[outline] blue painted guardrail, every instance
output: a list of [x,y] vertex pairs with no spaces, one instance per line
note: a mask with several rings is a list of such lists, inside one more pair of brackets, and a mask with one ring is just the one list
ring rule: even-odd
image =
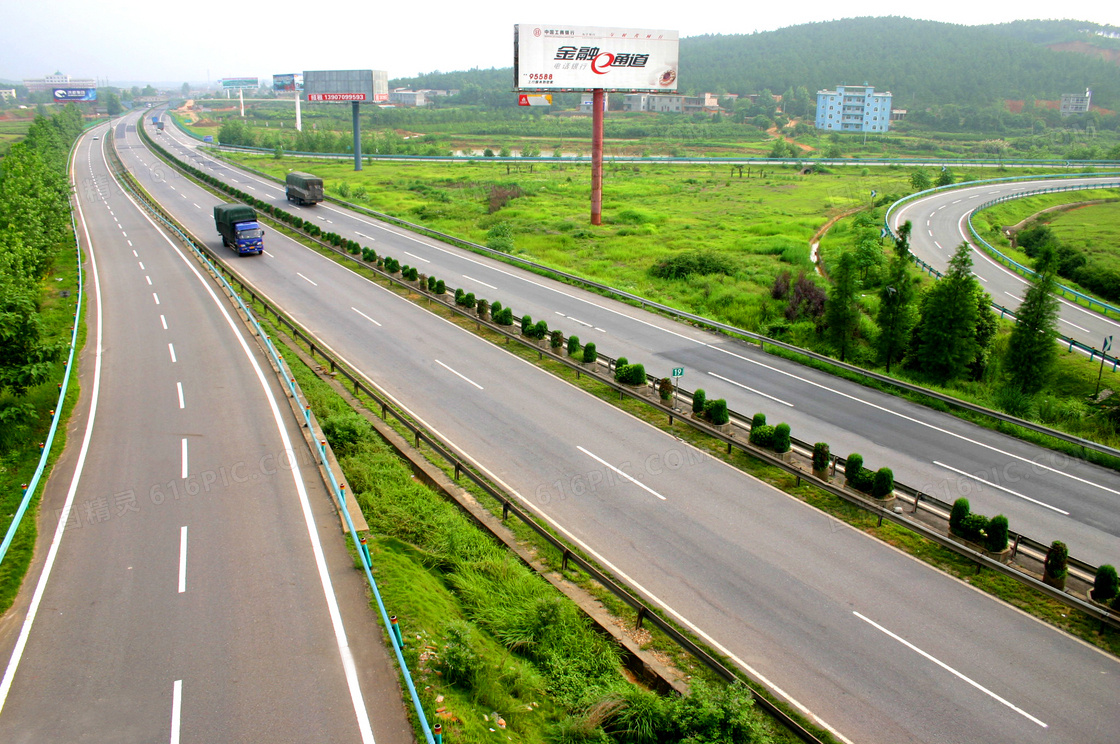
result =
[[[399,629],[388,614],[376,581],[372,575],[370,554],[358,533],[349,514],[346,494],[328,461],[325,440],[316,440],[315,447],[329,480],[329,487],[337,502],[377,604],[385,630],[390,640],[424,734],[428,744],[437,744],[417,692],[403,653],[403,640],[399,635]],[[255,315],[240,295],[226,279],[221,271],[193,239],[133,189],[129,182],[122,180],[121,185],[171,232],[175,234],[205,265],[234,301],[264,342],[269,354],[294,400],[306,401],[289,367],[275,347],[271,338],[257,320]],[[306,424],[310,428],[313,416],[309,405],[304,402],[299,405]]]
[[[78,280],[77,297],[67,362],[62,381],[59,387],[59,396],[55,408],[52,413],[52,421],[45,441],[42,445],[42,452],[36,469],[28,484],[24,487],[22,499],[0,546],[0,564],[2,564],[18,529],[35,493],[46,467],[63,410],[69,382],[73,368],[80,317],[84,295],[84,290],[80,242],[78,238],[78,229],[71,209],[71,223],[75,242],[76,262]],[[67,162],[71,161],[77,141],[72,143]],[[93,127],[104,122],[96,122]]]

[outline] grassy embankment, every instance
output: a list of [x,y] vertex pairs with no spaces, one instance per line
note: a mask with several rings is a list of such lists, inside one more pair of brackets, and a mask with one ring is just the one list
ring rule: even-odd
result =
[[[24,399],[36,411],[30,426],[19,431],[18,436],[0,438],[0,540],[7,530],[23,496],[23,486],[29,482],[37,466],[41,453],[40,444],[45,441],[51,423],[51,413],[57,404],[60,384],[65,370],[66,354],[54,365],[50,380],[30,390]],[[42,282],[41,313],[44,340],[68,344],[74,321],[78,277],[73,245],[59,248],[52,270]],[[10,607],[19,588],[33,554],[37,534],[36,521],[39,500],[50,469],[65,446],[67,429],[64,422],[56,432],[48,467],[41,478],[38,491],[14,538],[0,569],[0,615]],[[80,388],[77,375],[73,374],[70,379],[63,411],[63,422],[67,420],[76,402]],[[86,330],[84,316],[79,328],[78,349],[84,345]],[[60,296],[63,291],[69,292],[69,297]]]

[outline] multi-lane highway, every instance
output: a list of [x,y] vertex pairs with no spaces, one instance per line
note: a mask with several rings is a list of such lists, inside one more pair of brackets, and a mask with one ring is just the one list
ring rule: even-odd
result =
[[[210,158],[187,137],[170,126],[159,141],[174,147],[181,156],[262,199],[317,221],[326,230],[337,232],[476,294],[502,303],[586,341],[595,341],[604,353],[643,362],[650,373],[667,375],[672,367],[685,367],[684,386],[705,389],[710,397],[725,397],[732,409],[744,413],[765,412],[771,422],[787,421],[798,439],[829,442],[835,454],[861,453],[870,467],[890,466],[898,480],[950,502],[963,495],[969,498],[975,511],[992,516],[1001,512],[1009,517],[1012,528],[1041,541],[1064,540],[1075,556],[1094,564],[1115,563],[1120,555],[1120,474],[964,422],[959,419],[761,352],[758,348],[657,316],[405,231],[326,203],[303,209],[287,204],[282,186]],[[172,177],[166,165],[151,163],[147,179]],[[200,213],[195,223],[204,236],[214,232]]]
[[[1069,188],[1080,186],[1096,189],[1104,185],[1115,186],[1114,190],[1089,191],[1089,198],[1103,198],[1114,195],[1120,188],[1120,175],[994,182],[935,192],[903,204],[891,214],[891,228],[896,229],[907,221],[912,223],[911,249],[914,255],[940,271],[945,271],[950,258],[963,241],[973,246],[974,273],[994,302],[1013,310],[1017,309],[1029,284],[1028,280],[1000,264],[975,245],[968,229],[968,217],[978,206],[991,200],[1058,186]],[[1060,305],[1059,333],[1100,350],[1103,338],[1120,332],[1120,322],[1063,298]]]
[[81,374],[83,393],[67,448],[44,494],[40,527],[41,544],[22,593],[0,629],[0,742],[151,741],[272,741],[407,742],[414,740],[361,576],[353,570],[331,503],[283,393],[265,358],[202,271],[113,183],[102,148],[111,129],[99,128],[83,137],[75,152],[72,176],[77,190],[79,227],[89,280],[89,334]]
[[[486,468],[495,479],[647,597],[843,738],[858,742],[1109,741],[1120,726],[1119,662],[848,527],[585,394],[277,233],[268,233],[265,257],[229,259],[247,279],[434,431]],[[974,429],[948,417],[926,421],[929,412],[857,389],[836,394],[837,381],[776,360],[746,347],[464,254],[325,204],[299,213],[487,298],[499,299],[614,353],[649,348],[629,357],[676,367],[682,360],[714,395],[742,389],[740,411],[765,407],[773,420],[790,419],[812,397],[848,412],[823,426],[830,439],[839,450],[848,424],[877,419],[862,435],[869,464],[889,463],[903,433],[943,434],[962,457],[987,450]],[[209,215],[216,198],[163,166],[128,132],[122,156],[152,194],[193,232],[221,250]],[[1081,464],[1030,465],[1041,454],[997,438],[1003,464],[1018,462],[1025,482],[1037,471],[1059,479],[1071,471],[1095,478],[1097,470]],[[276,204],[285,203],[279,187],[212,162],[213,172]],[[726,382],[699,365],[721,365]]]

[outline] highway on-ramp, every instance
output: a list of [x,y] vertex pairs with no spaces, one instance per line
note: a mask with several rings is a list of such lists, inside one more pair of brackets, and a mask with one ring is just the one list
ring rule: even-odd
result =
[[[275,303],[452,445],[482,465],[492,477],[647,598],[842,737],[858,742],[1109,741],[1120,726],[1120,662],[880,543],[584,393],[275,232],[266,235],[267,255],[242,259],[221,248],[208,215],[217,199],[191,182],[165,173],[144,183],[153,196]],[[155,167],[152,156],[130,139],[125,164],[143,174]]]
[[80,140],[72,173],[80,209],[77,216],[87,268],[89,335],[81,374],[83,389],[68,447],[43,495],[39,549],[20,596],[0,627],[0,742],[166,741],[374,742],[412,742],[395,675],[327,494],[284,394],[264,356],[207,276],[117,188],[108,171],[98,130]]

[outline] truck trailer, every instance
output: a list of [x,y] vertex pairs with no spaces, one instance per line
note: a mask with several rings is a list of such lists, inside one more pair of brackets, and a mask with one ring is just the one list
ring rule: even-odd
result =
[[324,200],[324,187],[322,179],[311,174],[300,172],[292,172],[287,174],[286,181],[286,194],[288,201],[301,205],[313,205]]
[[263,252],[263,228],[256,218],[254,210],[249,206],[238,204],[222,204],[214,207],[214,216],[217,229],[222,238],[223,246],[233,248],[239,255],[252,254],[259,254]]

